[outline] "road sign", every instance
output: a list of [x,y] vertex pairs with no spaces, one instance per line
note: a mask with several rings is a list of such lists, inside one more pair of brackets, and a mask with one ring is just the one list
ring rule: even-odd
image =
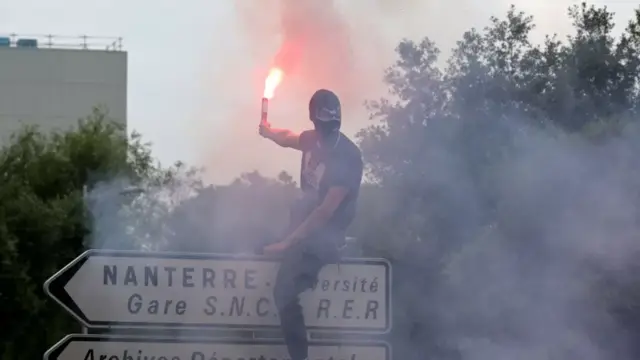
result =
[[[258,340],[217,340],[193,339],[137,337],[85,335],[68,335],[45,353],[44,360],[215,360],[284,360],[290,358],[284,345],[281,341]],[[390,348],[386,343],[378,342],[311,342],[309,348],[309,358],[316,360],[390,360]]]
[[[279,263],[262,257],[198,254],[89,250],[77,258],[45,282],[45,292],[59,303],[87,327],[99,328],[110,327],[220,328],[262,329],[280,326],[272,296],[272,292]],[[301,299],[307,325],[310,330],[321,330],[384,333],[391,327],[391,300],[390,295],[391,267],[385,259],[347,259],[338,264],[331,264],[322,269],[316,287],[302,294]]]

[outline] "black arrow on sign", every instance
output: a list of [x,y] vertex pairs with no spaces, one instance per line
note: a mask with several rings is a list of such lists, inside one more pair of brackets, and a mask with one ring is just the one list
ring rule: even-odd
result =
[[74,300],[67,292],[65,288],[67,284],[86,262],[93,251],[89,250],[83,253],[68,264],[50,278],[44,283],[44,292],[55,301],[85,326],[90,327],[90,321],[86,316]]

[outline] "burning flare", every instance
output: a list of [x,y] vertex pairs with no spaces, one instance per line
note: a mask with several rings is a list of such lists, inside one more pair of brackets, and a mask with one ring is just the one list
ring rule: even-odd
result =
[[271,99],[274,95],[275,90],[282,80],[283,76],[283,71],[279,68],[276,67],[271,69],[265,81],[264,98]]

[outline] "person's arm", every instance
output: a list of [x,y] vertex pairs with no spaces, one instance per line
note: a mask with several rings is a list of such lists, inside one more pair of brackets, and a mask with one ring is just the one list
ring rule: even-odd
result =
[[297,149],[298,150],[302,150],[300,136],[301,135],[286,129],[281,129],[273,128],[268,124],[261,124],[259,131],[262,136],[266,138],[271,140],[281,147]]
[[318,229],[323,227],[333,216],[335,212],[350,193],[359,187],[362,177],[362,168],[363,166],[361,158],[353,156],[341,159],[328,168],[328,179],[330,186],[325,197],[322,202],[291,234],[285,241],[290,245],[301,239],[305,238]]
[[349,188],[344,186],[335,186],[328,189],[327,193],[322,203],[316,208],[312,212],[296,229],[296,230],[287,237],[286,242],[290,245],[301,239],[303,239],[307,237],[316,230],[323,227],[332,217],[334,213],[349,193]]

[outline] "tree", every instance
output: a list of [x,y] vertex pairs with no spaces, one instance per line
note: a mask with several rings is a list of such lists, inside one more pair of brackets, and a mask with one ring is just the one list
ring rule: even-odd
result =
[[[122,127],[111,121],[104,112],[96,109],[91,115],[79,121],[77,130],[46,135],[33,127],[27,128],[13,136],[9,145],[0,151],[0,289],[0,316],[4,330],[0,350],[2,359],[39,359],[49,345],[59,340],[62,336],[79,330],[72,318],[46,297],[41,288],[45,280],[86,249],[92,247],[140,248],[145,237],[139,231],[137,239],[122,232],[116,242],[110,242],[98,232],[91,232],[106,221],[96,210],[105,210],[104,204],[92,209],[85,206],[85,190],[96,195],[95,189],[117,188],[112,179],[126,179],[127,183],[139,186],[147,184],[165,185],[175,178],[176,168],[164,169],[155,164],[148,148],[137,135],[127,139]],[[117,195],[111,203],[118,212],[121,206],[131,205],[130,198]],[[163,206],[152,206],[132,218],[140,220],[150,212],[157,212]],[[124,231],[131,224],[123,222],[121,227]],[[131,208],[129,214],[120,219],[131,218]],[[147,231],[153,231],[152,226],[146,226]]]
[[[376,123],[358,135],[367,165],[385,209],[361,220],[360,233],[377,253],[393,256],[396,320],[393,325],[399,334],[395,357],[417,358],[426,353],[437,358],[462,358],[621,357],[631,333],[637,337],[637,328],[610,313],[611,305],[635,299],[634,295],[601,298],[597,279],[619,279],[633,273],[629,255],[639,250],[629,239],[640,233],[638,198],[640,175],[637,171],[637,111],[639,102],[638,43],[639,10],[618,40],[612,36],[612,15],[607,9],[584,5],[572,7],[568,14],[574,20],[575,33],[563,42],[551,35],[539,46],[528,39],[535,20],[512,7],[503,19],[493,17],[485,31],[469,30],[458,43],[444,71],[436,67],[439,50],[432,41],[403,41],[396,49],[398,61],[385,73],[391,96],[368,104]],[[637,280],[615,288],[627,294],[635,294],[639,287]],[[548,318],[547,313],[571,315]],[[623,312],[628,319],[634,309]],[[604,210],[600,204],[612,204]]]

